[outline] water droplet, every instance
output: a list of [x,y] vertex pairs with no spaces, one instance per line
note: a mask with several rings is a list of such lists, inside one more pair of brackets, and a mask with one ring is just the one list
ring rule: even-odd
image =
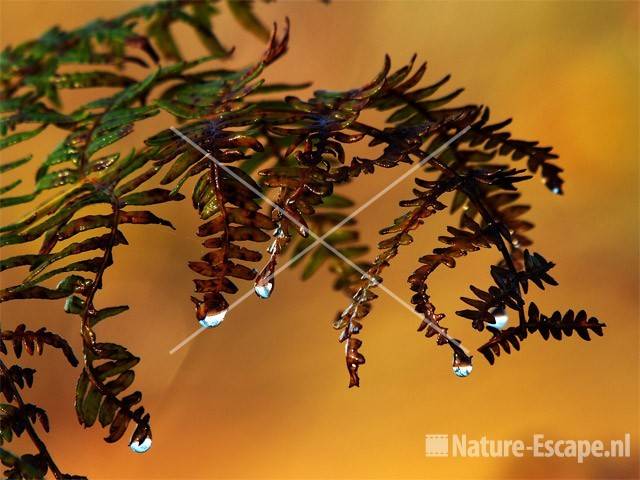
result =
[[273,281],[269,281],[266,283],[262,284],[256,283],[254,286],[254,290],[255,292],[260,298],[265,299],[269,298],[271,294],[273,287]]
[[551,191],[553,191],[551,192],[557,195],[561,194],[561,190],[560,187],[554,186],[556,187],[553,187]]
[[502,330],[508,325],[509,317],[504,307],[497,307],[490,311],[494,317],[496,323],[492,324],[487,324],[487,326],[500,330]]
[[269,298],[274,288],[274,281],[276,262],[276,258],[274,257],[269,261],[257,276],[254,283],[254,291],[260,298],[265,299]]
[[203,327],[208,328],[213,328],[219,326],[223,321],[226,315],[228,310],[226,309],[219,312],[211,313],[207,314],[204,319],[200,320],[199,322]]
[[130,445],[131,450],[136,453],[143,453],[149,450],[152,444],[152,440],[150,436],[146,436],[142,442],[140,442],[137,440],[133,440]]
[[472,358],[461,352],[454,351],[452,368],[455,375],[459,377],[466,377],[470,375],[473,369],[472,364]]
[[369,273],[365,273],[360,277],[363,281],[364,280],[368,281],[369,285],[373,287],[377,286],[380,282],[378,277],[367,274]]

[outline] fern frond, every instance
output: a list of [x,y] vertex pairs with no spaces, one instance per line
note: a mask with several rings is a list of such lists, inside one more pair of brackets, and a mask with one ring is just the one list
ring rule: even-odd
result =
[[569,310],[563,314],[557,310],[549,317],[540,313],[535,303],[530,303],[527,322],[524,327],[511,327],[503,331],[493,330],[493,337],[477,350],[483,354],[490,364],[495,363],[495,358],[503,351],[509,354],[512,347],[516,350],[520,350],[520,344],[529,334],[538,332],[546,340],[552,337],[560,341],[564,335],[571,336],[575,331],[583,340],[590,341],[590,331],[599,336],[603,335],[603,329],[606,325],[594,317],[589,317],[585,311],[581,310],[576,314],[573,310]]
[[[0,359],[0,391],[7,403],[0,403],[0,446],[12,441],[26,432],[37,449],[37,453],[17,456],[0,447],[0,461],[7,469],[3,472],[9,478],[44,478],[49,471],[57,478],[87,480],[83,477],[63,474],[57,466],[37,432],[36,426],[48,433],[50,428],[49,418],[45,410],[36,405],[25,402],[22,397],[22,390],[33,385],[35,370],[14,365],[9,367]],[[11,341],[16,358],[21,357],[23,345],[28,354],[32,354],[36,351],[41,354],[44,343],[61,350],[73,367],[78,363],[68,343],[61,337],[42,328],[37,331],[27,331],[24,325],[20,325],[13,331],[3,331],[0,340],[0,353],[6,355],[8,351],[3,341]]]
[[229,277],[247,280],[253,280],[258,272],[231,259],[253,262],[259,261],[263,256],[258,252],[234,243],[240,241],[265,242],[270,236],[264,231],[275,228],[270,218],[259,212],[260,207],[256,200],[257,196],[241,182],[229,174],[229,170],[258,190],[259,186],[241,170],[234,167],[228,167],[224,170],[213,160],[209,160],[209,169],[200,177],[198,190],[203,193],[195,198],[197,207],[202,218],[208,220],[198,228],[198,236],[207,237],[204,246],[212,249],[198,262],[190,262],[189,267],[208,279],[195,279],[196,292],[204,294],[202,300],[191,297],[196,306],[196,315],[201,324],[208,327],[217,326],[222,320],[229,305],[222,293],[236,294],[238,288]]
[[[415,313],[423,319],[418,330],[452,348],[454,374],[466,377],[471,371],[471,356],[441,323],[446,314],[437,312],[427,290],[431,275],[441,264],[453,269],[461,257],[484,248],[496,247],[501,259],[490,270],[494,284],[485,291],[471,285],[475,298],[461,298],[471,308],[455,312],[480,331],[486,327],[493,337],[479,349],[490,362],[534,332],[549,337],[601,335],[604,324],[582,312],[543,316],[525,297],[531,284],[541,289],[558,284],[549,272],[555,266],[538,253],[530,253],[532,223],[524,218],[530,207],[520,201],[519,185],[532,177],[500,159],[525,160],[528,173],[540,174],[550,190],[561,194],[562,181],[552,148],[514,138],[505,129],[510,121],[489,124],[489,109],[475,104],[452,105],[463,89],[444,91],[450,76],[425,83],[426,63],[416,65],[416,58],[393,72],[389,56],[370,83],[344,91],[317,90],[306,101],[288,93],[306,87],[309,83],[267,83],[264,71],[288,51],[289,19],[280,34],[275,24],[271,36],[254,12],[251,0],[226,2],[237,23],[268,43],[262,56],[242,69],[221,68],[218,62],[233,53],[214,33],[211,20],[219,13],[215,0],[170,0],[141,6],[110,20],[98,20],[75,30],[52,29],[40,38],[0,51],[0,150],[34,139],[50,126],[63,133],[58,146],[36,166],[35,184],[21,193],[22,177],[0,186],[0,207],[29,206],[29,214],[0,228],[0,246],[39,246],[0,260],[0,271],[25,271],[21,283],[0,289],[0,301],[27,299],[64,299],[64,311],[79,318],[82,343],[82,370],[76,386],[76,411],[80,424],[88,428],[98,423],[108,430],[106,441],[117,442],[134,423],[130,443],[133,451],[144,451],[151,443],[150,415],[141,404],[142,393],[132,388],[139,359],[123,346],[98,340],[100,322],[129,310],[127,305],[98,306],[105,273],[114,262],[114,248],[127,244],[127,225],[174,226],[154,213],[156,206],[189,197],[202,222],[197,232],[208,252],[188,267],[194,271],[196,317],[203,327],[216,327],[232,306],[238,280],[254,281],[254,291],[264,299],[273,293],[275,275],[285,255],[301,266],[303,280],[325,267],[335,274],[334,287],[349,294],[352,303],[333,321],[344,347],[351,386],[359,386],[359,366],[365,363],[360,332],[381,287],[384,271],[430,216],[445,209],[446,196],[451,194],[451,214],[461,209],[459,227],[448,227],[440,248],[429,249],[409,279]],[[34,370],[0,362],[0,391],[9,403],[0,405],[0,444],[27,431],[38,453],[18,456],[0,448],[0,458],[9,477],[42,477],[51,471],[56,478],[82,478],[61,474],[34,428],[49,429],[45,411],[22,400],[21,393],[33,384]],[[368,249],[362,244],[353,218],[344,211],[354,204],[337,188],[351,186],[363,175],[404,164],[411,166],[392,186],[417,171],[413,196],[399,204],[407,210],[383,230],[374,262],[361,260]],[[0,354],[42,353],[44,344],[60,350],[73,366],[78,362],[67,340],[42,328],[32,331],[22,325],[0,333]],[[145,121],[162,113],[180,127],[161,130],[127,154],[117,147]],[[179,22],[195,32],[210,55],[185,60],[172,29]],[[61,107],[65,90],[105,88],[113,90],[69,112]],[[32,160],[29,155],[0,164],[0,174],[19,169]],[[505,308],[517,312],[519,324],[505,329]],[[260,273],[254,268],[263,257],[258,244],[272,240]],[[379,152],[354,157],[351,148],[364,145]],[[386,121],[370,124],[366,114],[386,111]],[[85,64],[80,72],[72,64]]]
[[42,327],[36,331],[26,330],[25,324],[20,324],[14,331],[4,330],[0,333],[0,353],[7,354],[7,349],[4,343],[6,341],[12,343],[14,353],[17,358],[21,357],[23,349],[30,355],[36,353],[42,355],[44,345],[48,345],[54,348],[60,349],[70,364],[74,367],[78,365],[78,361],[67,341],[57,334],[50,332],[44,327]]

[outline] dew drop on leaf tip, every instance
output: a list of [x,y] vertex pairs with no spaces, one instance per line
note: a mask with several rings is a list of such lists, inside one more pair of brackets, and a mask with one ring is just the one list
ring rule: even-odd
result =
[[200,320],[199,322],[203,327],[208,328],[213,328],[219,326],[223,321],[226,315],[228,310],[225,310],[218,312],[207,314],[204,319]]

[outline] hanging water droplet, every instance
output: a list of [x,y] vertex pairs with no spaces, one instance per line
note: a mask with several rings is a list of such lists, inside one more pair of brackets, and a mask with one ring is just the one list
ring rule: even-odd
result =
[[228,310],[226,308],[225,310],[213,313],[207,314],[204,319],[200,320],[199,322],[203,327],[208,328],[213,328],[219,326],[223,321],[226,315]]
[[150,449],[152,443],[151,436],[151,430],[149,424],[150,415],[147,413],[140,420],[131,438],[129,445],[132,451],[136,453],[143,453]]
[[262,284],[256,283],[254,286],[254,290],[255,292],[260,298],[265,299],[269,298],[271,294],[273,287],[273,281],[269,281],[266,283]]
[[254,283],[254,291],[259,298],[265,299],[269,298],[274,288],[274,280],[276,263],[276,259],[272,258],[257,276]]
[[136,453],[144,453],[150,449],[152,444],[152,440],[150,436],[146,436],[142,442],[140,442],[137,440],[132,441],[130,445],[131,450]]
[[554,187],[553,187],[551,191],[555,194],[557,195],[561,194],[561,190],[560,187],[556,186]]
[[491,324],[487,324],[487,326],[500,330],[502,330],[508,325],[509,317],[504,307],[497,307],[489,311],[494,317],[495,323]]
[[459,377],[466,377],[470,375],[473,369],[472,364],[472,358],[468,356],[462,352],[454,351],[452,368],[455,375]]
[[364,280],[368,281],[369,285],[373,287],[377,286],[380,282],[378,277],[367,274],[369,273],[365,273],[360,277],[363,281]]

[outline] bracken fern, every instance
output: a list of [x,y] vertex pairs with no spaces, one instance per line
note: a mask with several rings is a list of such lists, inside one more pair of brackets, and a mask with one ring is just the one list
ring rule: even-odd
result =
[[[98,423],[107,430],[106,442],[118,442],[133,422],[130,446],[143,452],[151,443],[150,416],[141,405],[142,393],[130,390],[139,358],[120,345],[97,340],[97,324],[126,311],[128,306],[98,306],[104,273],[113,263],[113,248],[128,244],[121,227],[126,224],[174,227],[154,212],[154,205],[190,198],[202,222],[196,233],[208,252],[188,265],[197,275],[193,300],[198,322],[210,327],[221,323],[241,280],[253,280],[259,297],[268,298],[274,287],[274,273],[289,257],[302,264],[304,280],[325,265],[335,274],[334,286],[353,299],[333,322],[344,343],[351,387],[359,385],[358,369],[365,361],[360,333],[383,281],[383,273],[427,218],[446,209],[445,199],[451,196],[450,213],[460,217],[439,239],[443,246],[425,252],[409,279],[411,301],[422,320],[417,330],[453,349],[455,374],[463,376],[471,371],[471,357],[449,333],[428,292],[430,275],[442,265],[453,269],[461,258],[482,248],[498,250],[501,258],[490,270],[494,284],[484,290],[471,285],[474,298],[461,298],[469,308],[456,312],[476,329],[489,331],[490,339],[478,349],[491,364],[502,351],[517,350],[531,332],[560,339],[575,332],[587,341],[591,332],[601,335],[603,324],[583,311],[543,315],[525,297],[531,284],[541,289],[557,283],[548,272],[555,265],[531,250],[530,223],[522,217],[530,208],[520,202],[519,184],[538,174],[552,193],[562,194],[561,170],[551,148],[513,138],[504,129],[510,122],[489,123],[489,109],[478,105],[448,107],[462,90],[441,94],[450,76],[422,87],[427,64],[415,65],[416,57],[395,72],[388,57],[371,83],[343,92],[317,90],[309,100],[285,95],[309,84],[268,84],[263,79],[264,70],[286,53],[289,39],[288,20],[280,34],[274,26],[272,35],[255,15],[250,1],[230,1],[227,6],[240,25],[268,42],[262,57],[244,69],[228,70],[217,64],[232,54],[213,33],[210,20],[219,13],[216,1],[171,1],[142,6],[111,20],[97,20],[77,30],[50,29],[40,39],[4,49],[1,54],[0,149],[33,139],[51,125],[66,133],[58,145],[38,166],[32,192],[11,196],[22,180],[1,187],[0,207],[30,204],[27,216],[1,228],[1,246],[38,243],[31,253],[1,259],[0,270],[27,268],[23,282],[0,291],[0,300],[63,299],[65,311],[78,317],[82,339],[81,362],[65,339],[43,328],[28,331],[24,325],[1,332],[1,354],[42,353],[44,347],[60,350],[72,366],[82,365],[76,391],[76,414],[85,428]],[[0,448],[0,457],[9,478],[43,478],[49,471],[57,478],[82,478],[61,473],[35,429],[50,430],[46,411],[23,400],[24,390],[32,385],[34,370],[0,361],[0,391],[8,403],[0,404],[0,444],[27,432],[38,452],[19,456]],[[413,193],[399,205],[405,209],[382,234],[375,259],[363,260],[369,248],[361,244],[355,222],[344,211],[354,204],[335,189],[354,185],[361,175],[420,162]],[[127,153],[117,151],[118,142],[133,132],[137,123],[166,111],[201,151],[167,128]],[[176,21],[190,26],[210,53],[207,57],[185,60],[170,29]],[[96,98],[72,111],[65,111],[60,95],[68,89],[88,89],[111,86],[116,93]],[[377,149],[372,158],[352,157],[345,152],[356,142]],[[389,115],[380,126],[362,122],[361,114],[372,109]],[[35,160],[30,156],[1,163],[1,174]],[[496,321],[507,309],[517,313],[518,323],[507,328]],[[147,72],[139,78],[129,73],[132,65]],[[314,241],[322,235],[332,251]],[[108,213],[95,214],[95,206],[108,207]],[[74,72],[71,66],[80,64],[92,67]],[[275,199],[264,203],[261,194]]]

